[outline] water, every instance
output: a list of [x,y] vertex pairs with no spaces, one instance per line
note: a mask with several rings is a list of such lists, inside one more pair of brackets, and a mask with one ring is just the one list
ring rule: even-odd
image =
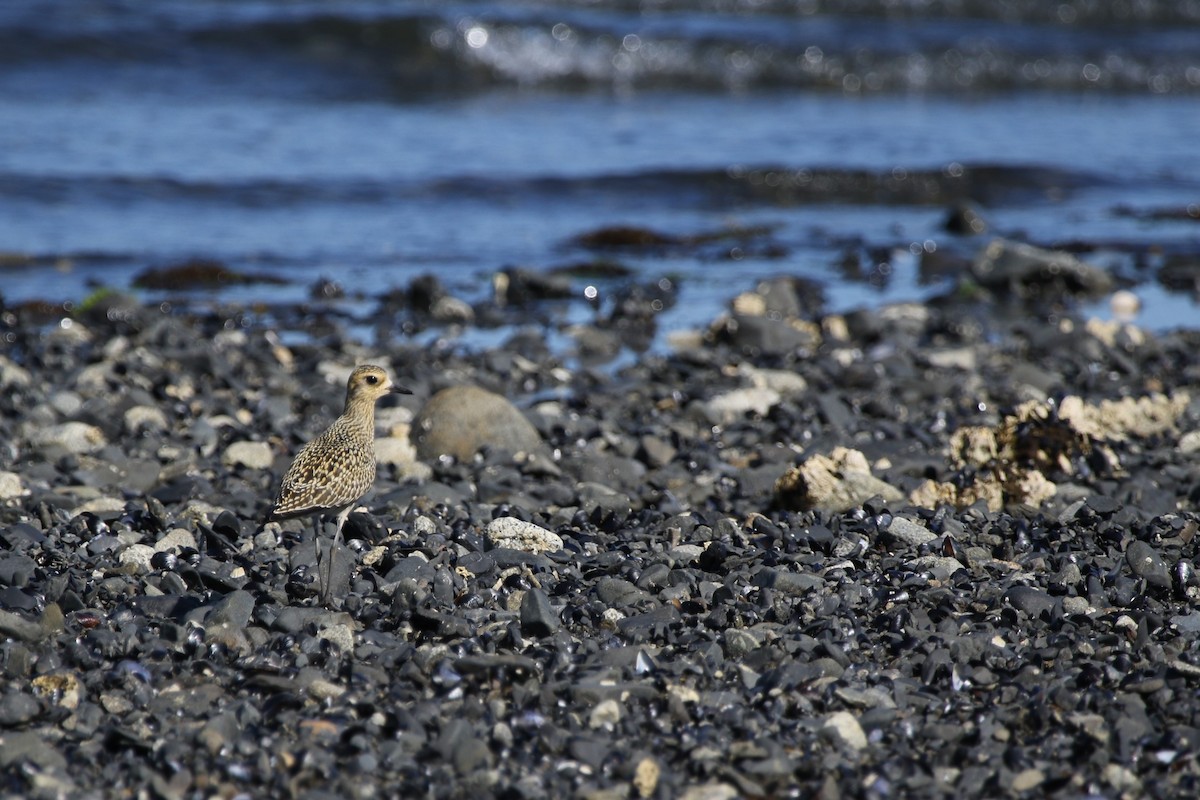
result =
[[[126,289],[141,271],[194,259],[218,260],[239,271],[285,277],[286,286],[252,284],[222,289],[222,298],[299,302],[323,276],[350,288],[349,306],[372,307],[353,292],[379,293],[431,272],[466,300],[487,296],[491,273],[511,264],[542,270],[598,257],[575,238],[608,225],[639,225],[680,238],[765,225],[765,244],[731,258],[728,246],[608,253],[648,281],[669,273],[679,282],[681,302],[663,318],[664,328],[703,325],[737,292],[766,276],[795,273],[818,282],[832,311],[926,297],[945,288],[947,278],[921,275],[919,253],[934,248],[969,255],[985,242],[951,236],[942,228],[948,206],[962,198],[978,205],[993,235],[1014,236],[1047,246],[1087,243],[1090,260],[1114,270],[1144,298],[1143,324],[1158,329],[1194,325],[1196,299],[1163,289],[1149,263],[1200,264],[1200,222],[1185,211],[1199,203],[1200,3],[871,2],[473,2],[99,2],[39,0],[5,3],[0,13],[0,292],[7,302],[80,300],[98,285]],[[843,269],[848,255],[863,268]]]

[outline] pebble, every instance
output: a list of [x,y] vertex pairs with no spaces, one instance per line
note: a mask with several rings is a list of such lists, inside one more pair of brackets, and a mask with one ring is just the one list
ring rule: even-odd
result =
[[616,700],[609,698],[596,704],[589,715],[588,722],[590,729],[606,729],[611,731],[621,720],[621,707]]
[[29,494],[28,490],[25,488],[20,476],[16,473],[5,471],[0,471],[0,500],[4,500],[13,499],[25,496]]
[[839,711],[828,715],[824,720],[821,727],[821,734],[855,751],[864,749],[869,744],[865,733],[857,718],[851,713],[844,711]]
[[639,797],[644,798],[650,798],[655,794],[661,775],[661,769],[655,759],[650,757],[645,757],[638,762],[634,771],[633,785]]
[[273,450],[268,443],[260,441],[237,441],[229,444],[222,455],[222,462],[228,465],[241,466],[251,469],[260,470],[270,469],[274,465],[275,456]]
[[723,424],[728,424],[749,414],[762,416],[768,413],[770,409],[781,401],[781,394],[774,389],[763,387],[753,387],[733,390],[713,397],[705,405],[709,418]]
[[198,549],[196,539],[193,533],[185,528],[173,528],[162,535],[152,548],[157,552],[181,551],[187,549],[194,550]]
[[118,557],[118,562],[123,565],[133,565],[139,573],[146,573],[151,571],[152,567],[151,562],[156,551],[152,546],[141,544],[133,544],[123,548]]
[[164,412],[158,406],[141,405],[128,408],[123,415],[124,429],[132,435],[137,435],[145,432],[160,433],[170,430],[170,424]]
[[1030,586],[1014,586],[1005,593],[1004,597],[1013,607],[1033,617],[1039,617],[1044,614],[1049,614],[1053,610],[1055,603],[1054,599],[1046,592]]
[[1133,573],[1144,580],[1152,588],[1162,590],[1169,589],[1172,583],[1169,571],[1157,550],[1151,545],[1141,540],[1135,540],[1129,544],[1126,553],[1126,559]]
[[538,525],[513,517],[499,517],[488,523],[486,534],[493,547],[501,547],[533,553],[542,553],[562,551],[564,544],[562,538],[556,534]]
[[1013,776],[1010,784],[1012,792],[1019,794],[1031,791],[1035,789],[1044,783],[1046,779],[1045,773],[1038,769],[1034,768],[1029,768],[1022,771]]
[[932,541],[939,537],[920,523],[901,517],[894,517],[887,529],[888,535],[902,543],[914,548]]
[[525,635],[535,637],[549,636],[555,633],[560,627],[560,617],[555,611],[544,592],[536,588],[531,588],[524,593],[519,607],[521,632]]
[[[234,797],[318,787],[329,796],[688,797],[1026,795],[1079,789],[1128,796],[1186,796],[1200,774],[1190,757],[1200,661],[1187,645],[1200,631],[1200,580],[1194,574],[1196,464],[1175,445],[1198,413],[1191,394],[1200,363],[1194,332],[1112,332],[1111,344],[1075,322],[1068,303],[1053,304],[1054,322],[1030,299],[1014,322],[985,296],[830,316],[791,280],[762,282],[735,311],[678,352],[631,348],[639,287],[600,306],[589,326],[617,349],[608,363],[537,327],[541,301],[472,307],[481,327],[516,313],[530,327],[477,330],[500,343],[477,349],[400,335],[391,327],[434,323],[381,296],[377,344],[357,342],[340,306],[256,310],[123,305],[120,319],[89,318],[88,342],[66,348],[11,314],[4,323],[22,344],[0,356],[0,382],[11,381],[0,422],[14,450],[0,475],[0,766],[13,796],[100,796],[109,786],[149,786],[148,793],[178,799],[200,791]],[[262,522],[275,466],[271,448],[303,419],[327,417],[329,395],[305,392],[306,379],[380,357],[416,395],[381,404],[378,485],[349,522],[331,609],[315,598],[313,527]],[[965,486],[989,466],[951,460],[957,430],[987,430],[1000,459],[1006,411],[1035,395],[1048,417],[1019,424],[1028,463],[1043,458],[1055,494],[920,502],[920,485]],[[463,406],[497,415],[459,417],[461,452],[422,451],[417,399],[475,383]],[[32,435],[69,422],[98,429],[79,452]],[[822,464],[825,500],[780,477]],[[707,400],[748,401],[716,427]],[[1080,424],[1091,449],[1054,452]],[[1030,719],[1055,718],[1050,735],[1029,739]],[[946,392],[943,370],[967,370],[958,391]],[[168,770],[142,770],[147,752]],[[245,444],[259,459],[231,458]]]
[[872,475],[861,452],[836,447],[829,456],[816,455],[784,473],[775,486],[776,499],[786,507],[802,510],[814,509],[838,513],[850,510],[878,495],[888,502],[899,501],[903,496],[899,490]]
[[81,422],[72,421],[38,429],[32,432],[29,438],[31,444],[47,459],[52,459],[64,454],[80,454],[97,452],[107,444],[107,437],[99,427]]

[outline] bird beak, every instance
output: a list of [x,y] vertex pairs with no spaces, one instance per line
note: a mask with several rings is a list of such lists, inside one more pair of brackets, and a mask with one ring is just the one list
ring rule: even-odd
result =
[[405,387],[396,384],[392,384],[389,390],[392,393],[410,395],[414,393],[409,389]]

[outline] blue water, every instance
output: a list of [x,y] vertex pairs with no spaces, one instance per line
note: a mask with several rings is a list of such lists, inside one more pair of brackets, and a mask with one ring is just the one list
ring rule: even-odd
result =
[[[934,247],[969,255],[997,234],[1049,245],[1085,242],[1100,248],[1087,258],[1120,274],[1144,298],[1143,324],[1162,329],[1195,324],[1196,299],[1167,292],[1133,262],[1147,252],[1200,262],[1200,222],[1177,213],[1200,202],[1200,70],[1189,47],[1200,27],[1175,5],[1143,5],[1143,20],[1114,25],[1079,3],[1073,25],[1044,17],[1036,4],[1014,21],[1009,4],[978,3],[975,20],[942,15],[913,3],[902,20],[877,14],[729,13],[692,4],[596,9],[571,3],[466,3],[451,7],[418,3],[81,3],[43,0],[0,16],[0,250],[0,291],[6,302],[79,300],[99,285],[127,289],[142,270],[200,258],[289,279],[284,287],[253,284],[223,289],[220,297],[236,300],[302,301],[317,278],[335,278],[352,291],[346,305],[372,306],[354,291],[375,295],[430,272],[468,301],[488,296],[491,274],[504,265],[546,269],[594,257],[574,237],[610,225],[638,225],[676,236],[768,225],[774,253],[735,260],[689,251],[611,253],[647,281],[669,274],[678,280],[682,301],[663,317],[664,328],[703,325],[735,294],[772,274],[800,274],[823,285],[829,311],[924,298],[947,287],[920,281],[914,251]],[[826,190],[776,190],[807,175],[860,175],[901,183],[991,170],[972,198],[991,227],[987,236],[968,240],[943,231],[948,202],[851,190],[854,182],[834,180]],[[849,254],[889,253],[886,280],[846,274],[836,266]]]

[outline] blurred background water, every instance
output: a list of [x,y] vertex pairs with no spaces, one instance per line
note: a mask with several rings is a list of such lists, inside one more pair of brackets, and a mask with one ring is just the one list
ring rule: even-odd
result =
[[[829,311],[927,297],[953,277],[926,268],[931,252],[971,255],[995,235],[1076,250],[1135,289],[1145,303],[1141,323],[1156,329],[1194,325],[1200,266],[1200,2],[1184,0],[845,0],[545,0],[441,3],[398,0],[11,0],[0,5],[0,292],[6,303],[79,301],[99,285],[127,290],[142,271],[202,259],[287,282],[223,287],[222,299],[304,301],[321,278],[341,283],[350,306],[430,272],[468,301],[488,295],[491,274],[505,265],[544,270],[599,257],[579,237],[607,226],[634,226],[713,245],[602,254],[650,280],[670,274],[682,300],[663,317],[664,327],[703,325],[736,293],[773,274],[802,276],[822,288]],[[961,202],[975,207],[989,227],[982,237],[947,232],[947,212]],[[139,296],[210,296],[207,292],[139,289]]]

